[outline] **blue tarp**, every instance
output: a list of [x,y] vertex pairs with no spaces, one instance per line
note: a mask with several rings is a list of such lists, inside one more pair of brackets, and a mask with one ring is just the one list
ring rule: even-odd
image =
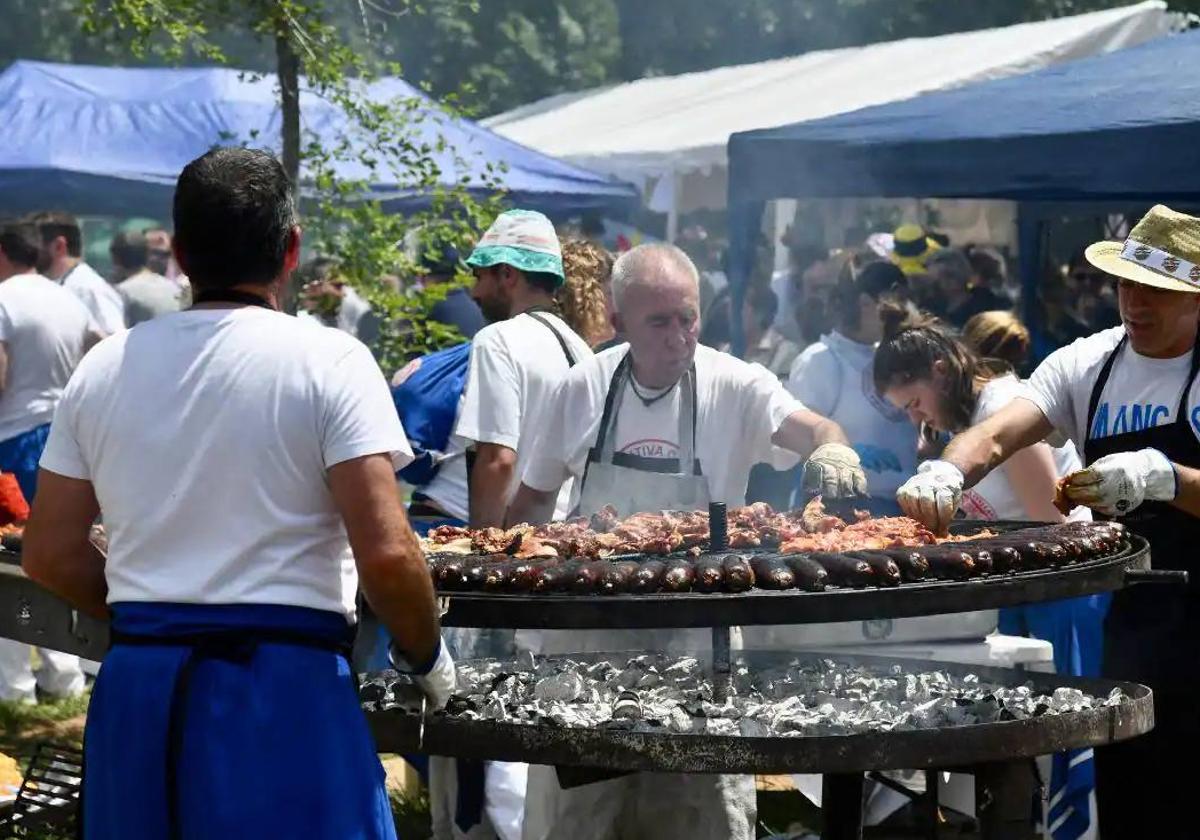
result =
[[1200,191],[1200,30],[1152,40],[1142,45],[1009,78],[975,84],[815,121],[732,135],[729,145],[731,204],[781,197],[885,197],[998,198],[1025,201],[1195,201]]
[[[5,136],[0,147],[0,211],[10,212],[55,207],[86,213],[167,217],[176,178],[183,165],[215,145],[242,144],[279,150],[280,114],[274,75],[257,78],[226,68],[115,68],[17,61],[0,76],[0,122]],[[422,101],[413,112],[422,115],[409,139],[429,146],[440,171],[439,182],[448,185],[465,182],[476,193],[486,193],[486,175],[491,166],[512,203],[558,216],[592,210],[621,215],[638,202],[635,187],[558,160],[512,142],[468,120],[449,115],[404,81],[389,77],[370,85],[369,96],[374,102],[412,96]],[[350,121],[331,103],[306,90],[301,92],[302,132],[331,144],[346,136]],[[427,201],[389,173],[372,184],[372,192],[396,211],[420,207]],[[338,173],[347,178],[365,178],[369,171],[357,163],[341,166]]]

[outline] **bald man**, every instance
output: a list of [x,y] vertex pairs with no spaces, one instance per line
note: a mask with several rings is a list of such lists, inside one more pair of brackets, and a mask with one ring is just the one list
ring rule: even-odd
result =
[[[698,273],[690,259],[675,246],[648,243],[623,254],[613,267],[614,328],[629,342],[581,361],[570,371],[540,415],[530,461],[507,518],[510,523],[547,521],[553,515],[556,494],[567,478],[576,477],[578,513],[587,516],[612,503],[622,515],[667,509],[703,509],[712,501],[743,505],[751,466],[763,461],[785,470],[807,455],[806,482],[831,498],[865,493],[866,478],[840,427],[803,407],[768,370],[696,343],[700,328]],[[552,768],[530,769],[524,837],[582,840],[612,836],[750,840],[755,836],[755,791],[751,776],[636,774],[562,791]],[[639,650],[681,651],[709,644],[707,631],[660,630],[519,632],[517,644],[536,653]]]

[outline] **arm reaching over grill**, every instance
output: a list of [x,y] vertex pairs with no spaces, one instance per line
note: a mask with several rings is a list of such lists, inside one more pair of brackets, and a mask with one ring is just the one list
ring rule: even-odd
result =
[[785,419],[772,438],[773,443],[809,458],[804,467],[804,485],[807,490],[833,498],[862,496],[866,494],[867,480],[857,456],[839,425],[805,408],[794,412]]
[[557,493],[553,491],[543,491],[522,483],[508,509],[505,519],[507,524],[527,523],[538,524],[549,522],[554,516]]
[[[405,659],[417,670],[437,674],[444,684],[446,673],[453,674],[452,662],[447,673],[448,655],[441,646],[436,604],[429,569],[407,520],[398,490],[390,456],[378,453],[336,464],[328,470],[329,486],[344,523],[359,574],[361,587],[373,610],[394,638]],[[431,699],[444,701],[449,693],[440,682],[431,693]]]
[[104,573],[106,556],[91,542],[90,533],[100,509],[91,481],[67,477],[42,469],[39,474],[38,493],[23,539],[22,566],[28,576],[80,610],[98,618],[107,618],[108,612],[106,601],[108,589]]
[[[918,520],[936,532],[944,534],[964,489],[972,487],[1019,450],[1042,441],[1055,429],[1035,403],[1019,397],[982,422],[955,437],[947,446],[940,461],[926,462],[921,472],[902,485],[897,494],[897,500],[906,514]],[[927,468],[928,464],[939,465],[934,468]]]

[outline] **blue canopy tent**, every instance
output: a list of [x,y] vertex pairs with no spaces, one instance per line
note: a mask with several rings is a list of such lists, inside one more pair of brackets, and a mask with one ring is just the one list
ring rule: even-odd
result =
[[[241,143],[278,149],[281,118],[274,75],[255,77],[231,69],[114,68],[17,61],[0,76],[0,125],[4,125],[5,141],[0,148],[0,211],[11,212],[59,206],[81,213],[168,216],[175,180],[182,166],[215,145]],[[621,216],[639,201],[635,187],[547,156],[506,139],[470,121],[446,113],[430,99],[398,78],[385,78],[369,86],[369,99],[381,102],[401,97],[415,101],[411,142],[429,146],[444,185],[466,184],[473,193],[487,193],[490,170],[513,203],[559,217],[589,210]],[[331,145],[354,133],[350,120],[334,105],[310,91],[301,90],[302,133]],[[378,184],[371,178],[371,194],[397,212],[425,206],[429,197],[382,171]],[[370,178],[367,167],[353,163],[338,166],[344,178]]]
[[[1129,209],[1160,201],[1185,205],[1200,199],[1200,30],[1153,40],[1142,45],[1014,77],[975,84],[806,123],[735,134],[729,139],[729,203],[731,246],[731,280],[737,304],[748,274],[764,200],[786,197],[912,197],[1009,199],[1019,202],[1020,262],[1027,306],[1032,300],[1038,274],[1043,222],[1049,213],[1070,209]],[[1025,314],[1036,330],[1037,313],[1030,306]]]

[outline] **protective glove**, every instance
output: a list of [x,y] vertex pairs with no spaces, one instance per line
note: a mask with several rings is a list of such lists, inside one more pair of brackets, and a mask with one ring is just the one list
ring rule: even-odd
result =
[[1069,476],[1065,484],[1064,493],[1072,502],[1087,506],[1103,514],[1117,517],[1131,512],[1146,500],[1167,502],[1173,500],[1178,492],[1176,475],[1173,465],[1165,455],[1156,449],[1147,448],[1135,452],[1117,453],[1102,457],[1088,467]]
[[397,671],[411,675],[426,696],[433,710],[443,710],[456,689],[456,667],[448,649],[439,638],[437,649],[431,660],[419,669],[411,667],[402,652],[393,644],[389,647],[389,658],[393,666]]
[[945,534],[961,502],[965,477],[957,467],[947,461],[933,460],[920,463],[917,474],[905,482],[897,491],[897,501],[905,514],[925,525],[937,534]]
[[867,496],[867,480],[858,455],[851,447],[835,443],[828,443],[820,446],[813,452],[803,467],[803,488],[810,495],[820,494],[826,500]]

